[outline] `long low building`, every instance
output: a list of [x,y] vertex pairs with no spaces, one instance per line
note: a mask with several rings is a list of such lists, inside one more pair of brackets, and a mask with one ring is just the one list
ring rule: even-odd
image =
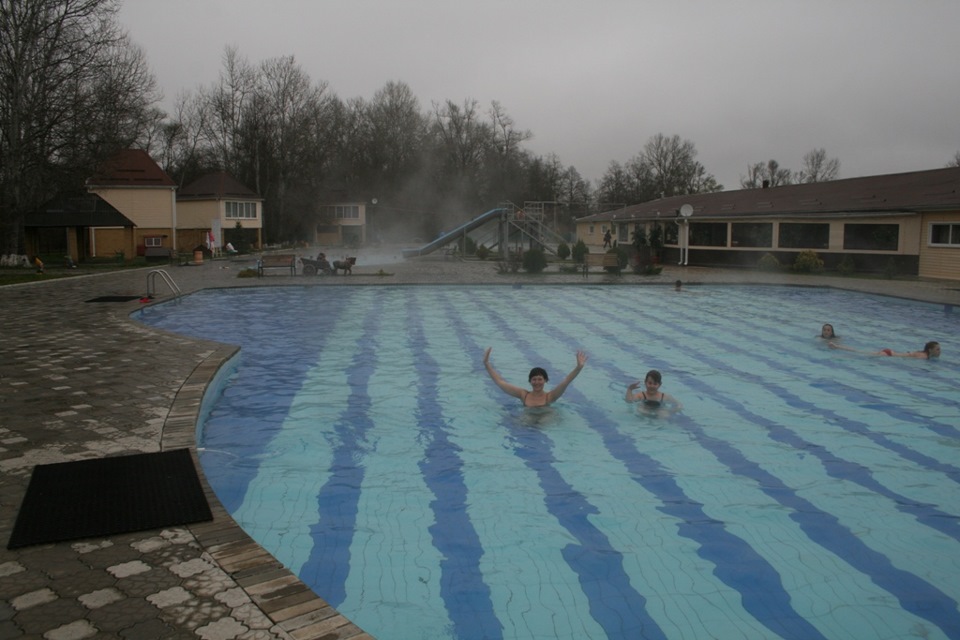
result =
[[668,197],[577,219],[577,235],[594,251],[602,250],[604,234],[609,229],[619,245],[630,246],[637,230],[663,238],[660,260],[688,265],[756,267],[763,256],[771,253],[783,266],[790,266],[801,251],[814,250],[829,270],[844,265],[859,273],[882,273],[892,271],[899,275],[960,280],[960,166],[941,169],[846,179],[824,182]]

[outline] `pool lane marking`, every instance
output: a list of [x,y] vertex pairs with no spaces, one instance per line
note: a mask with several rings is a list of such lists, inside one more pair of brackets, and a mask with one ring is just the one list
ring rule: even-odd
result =
[[[680,414],[684,420],[677,422],[686,426],[702,445],[736,474],[752,478],[765,493],[793,511],[791,516],[814,542],[834,553],[897,598],[905,610],[935,624],[945,631],[960,628],[960,618],[956,610],[957,603],[941,590],[910,572],[895,567],[888,557],[869,547],[834,516],[818,508],[730,444],[708,435],[695,423]],[[828,456],[824,447],[810,446],[789,429],[750,411],[739,402],[721,394],[710,394],[723,406],[766,430],[771,438],[818,457],[829,475],[842,479],[849,479],[873,491],[877,482],[868,476],[863,466],[847,462],[843,465],[837,464],[833,455]],[[895,502],[897,508],[912,514],[919,521],[939,531],[954,531],[956,526],[943,527],[940,519],[954,520],[950,513],[940,516],[927,514],[922,518],[912,511],[923,511],[924,504],[915,509]],[[689,387],[708,393],[711,387],[694,377],[683,379]],[[725,371],[726,364],[700,351],[698,357]],[[670,363],[647,356],[652,366],[667,369]],[[621,341],[619,347],[640,357],[639,349]],[[605,365],[605,369],[618,376],[626,375],[613,365]],[[840,466],[853,467],[855,472],[848,474],[839,473]],[[594,313],[610,316],[604,309],[594,307]],[[885,498],[895,494],[884,487]],[[765,387],[759,377],[754,382]],[[934,514],[942,512],[930,509]]]
[[429,352],[419,306],[407,298],[405,306],[408,322],[407,342],[412,353],[418,381],[417,394],[418,432],[428,437],[423,456],[418,463],[425,483],[435,498],[431,505],[435,520],[428,528],[435,546],[442,554],[440,583],[442,596],[453,627],[453,636],[459,638],[503,638],[503,627],[494,610],[489,587],[483,580],[480,564],[483,551],[478,534],[467,512],[467,490],[463,473],[463,462],[458,453],[459,447],[452,442],[449,435],[449,426],[439,395],[439,367]]
[[[376,342],[366,338],[376,333],[380,324],[385,296],[375,295],[364,315],[356,338],[358,347],[346,372],[348,389],[347,407],[333,423],[333,430],[339,442],[333,453],[331,473],[317,495],[318,521],[309,528],[315,544],[300,571],[306,582],[314,586],[332,606],[339,607],[346,598],[346,582],[350,572],[351,550],[365,471],[362,462],[357,460],[356,454],[369,433],[375,426],[370,417],[371,400],[369,382],[378,361]],[[356,304],[351,311],[357,312]]]

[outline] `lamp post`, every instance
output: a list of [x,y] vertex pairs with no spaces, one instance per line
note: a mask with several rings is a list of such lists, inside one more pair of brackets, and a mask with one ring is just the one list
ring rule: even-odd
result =
[[678,239],[678,243],[680,251],[680,260],[678,264],[684,266],[688,265],[689,251],[689,219],[693,212],[693,207],[688,204],[683,204],[677,212],[677,223],[679,227]]

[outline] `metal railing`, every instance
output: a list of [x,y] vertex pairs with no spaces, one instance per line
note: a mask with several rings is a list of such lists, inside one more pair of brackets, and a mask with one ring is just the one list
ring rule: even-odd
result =
[[165,270],[159,269],[150,271],[147,276],[147,297],[153,297],[156,293],[156,280],[158,276],[164,281],[174,295],[175,298],[179,298],[182,294],[181,290]]

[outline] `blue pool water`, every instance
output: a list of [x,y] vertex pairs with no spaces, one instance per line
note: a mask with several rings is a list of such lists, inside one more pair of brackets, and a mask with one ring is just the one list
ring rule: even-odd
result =
[[[657,287],[369,287],[210,290],[142,311],[144,323],[242,346],[240,360],[201,427],[201,462],[218,496],[240,525],[331,604],[379,638],[732,638],[845,639],[960,638],[960,405],[957,332],[960,313],[943,307],[825,289],[717,286],[678,292]],[[507,380],[522,385],[531,366],[543,365],[556,383],[573,367],[578,347],[590,354],[588,364],[556,406],[528,412],[494,386],[481,365],[484,348],[493,346],[493,362]],[[664,372],[663,390],[682,401],[685,411],[666,420],[640,416],[623,399],[625,387],[653,367]],[[940,361],[878,358],[831,350],[814,338],[823,322],[832,322],[845,345],[910,351],[938,338],[945,354]]]

